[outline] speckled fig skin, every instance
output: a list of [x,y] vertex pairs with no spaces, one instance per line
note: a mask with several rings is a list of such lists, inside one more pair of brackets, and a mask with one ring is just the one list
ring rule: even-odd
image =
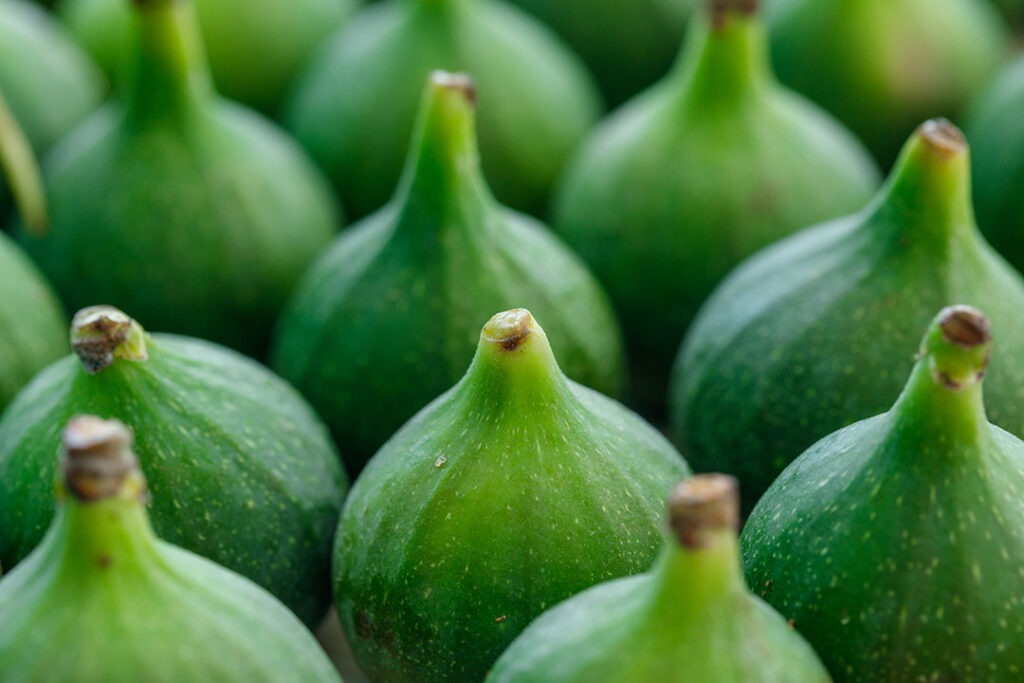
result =
[[[233,0],[194,0],[204,45],[209,55],[211,74],[219,92],[228,97],[270,114],[274,113],[283,102],[297,74],[323,41],[340,26],[358,8],[359,0],[247,0],[244,4]],[[59,0],[57,12],[82,44],[114,81],[127,79],[125,63],[129,57],[133,29],[129,0]]]
[[604,583],[574,596],[541,615],[507,649],[486,679],[487,683],[673,683],[829,683],[831,679],[809,645],[773,610],[747,591],[741,572],[737,534],[739,506],[736,480],[725,475],[696,475],[676,486],[668,502],[670,534],[657,561],[647,573]]
[[71,311],[102,301],[131,311],[152,329],[202,337],[259,357],[265,354],[273,322],[299,277],[338,228],[340,219],[329,184],[289,136],[258,115],[217,96],[212,87],[189,0],[135,0],[132,5],[140,36],[134,58],[135,75],[125,96],[105,106],[63,139],[43,162],[52,224],[47,235],[20,233],[21,243],[51,281],[66,307]]
[[[379,447],[416,412],[460,379],[478,341],[480,321],[504,307],[528,306],[543,318],[567,375],[612,396],[620,393],[624,380],[624,357],[618,326],[607,297],[579,259],[539,222],[498,205],[481,175],[475,136],[475,89],[467,76],[434,72],[425,88],[418,130],[410,148],[405,175],[390,205],[344,231],[304,276],[278,322],[271,357],[272,367],[302,391],[330,426],[353,476]],[[409,330],[435,330],[426,344],[410,340]]]
[[401,175],[405,153],[414,130],[422,85],[432,70],[462,71],[471,74],[480,93],[479,132],[484,174],[501,203],[540,216],[546,212],[550,193],[570,156],[601,112],[598,90],[581,61],[540,22],[504,2],[489,0],[391,0],[364,9],[345,25],[299,77],[284,114],[285,124],[332,180],[350,216],[363,217],[385,205]]
[[76,352],[50,365],[19,393],[0,419],[0,477],[4,493],[0,498],[0,563],[11,568],[39,543],[52,518],[53,445],[62,426],[75,414],[90,413],[121,419],[137,432],[136,452],[147,471],[154,498],[151,512],[155,529],[162,537],[241,573],[271,591],[312,628],[324,614],[330,601],[328,575],[333,534],[347,484],[337,453],[324,426],[297,392],[262,366],[234,352],[201,340],[165,334],[144,335],[135,322],[116,309],[98,307],[80,312],[72,323]]
[[[175,683],[186,681],[265,683],[341,683],[329,660],[306,629],[285,606],[255,584],[199,556],[158,539],[148,523],[146,482],[131,451],[131,433],[121,422],[86,415],[73,418],[63,430],[56,517],[41,545],[0,583],[0,658],[3,683]],[[54,444],[50,443],[50,460],[54,459]]]
[[[986,421],[981,386],[986,365],[991,345],[987,320],[977,310],[962,306],[944,310],[929,328],[906,387],[889,412],[850,425],[819,441],[787,468],[757,506],[743,530],[742,545],[747,582],[809,639],[838,683],[861,681],[980,681],[1008,683],[1021,681],[1024,621],[1020,608],[1024,537],[1024,442]],[[993,359],[1006,352],[996,341]]]
[[969,149],[960,131],[947,121],[928,121],[912,136],[885,187],[860,213],[814,227],[764,250],[737,268],[706,303],[681,349],[672,378],[672,425],[676,440],[699,472],[712,469],[736,475],[751,506],[785,467],[813,442],[844,426],[887,410],[896,398],[911,367],[918,335],[938,309],[954,300],[985,309],[1000,340],[1001,353],[994,359],[986,400],[991,421],[1014,433],[1024,433],[1024,281],[980,236],[971,211]]
[[[641,571],[651,565],[661,544],[659,526],[664,499],[673,484],[689,472],[684,460],[657,431],[614,401],[569,380],[560,371],[544,332],[527,310],[517,309],[495,315],[483,329],[476,354],[463,380],[411,419],[374,457],[352,488],[337,532],[334,565],[336,606],[356,659],[370,679],[399,683],[478,682],[513,638],[544,609],[596,583]],[[406,330],[411,343],[424,342],[438,333],[435,327]]]
[[1024,114],[1024,54],[1008,65],[988,86],[971,108],[964,131],[972,145],[972,168],[974,176],[974,196],[980,228],[996,249],[1019,270],[1024,270]]
[[765,2],[773,63],[781,81],[818,103],[846,125],[872,150],[882,167],[889,167],[898,155],[904,140],[925,118],[943,116],[958,120],[968,103],[1010,53],[1009,31],[997,12],[987,0],[769,0]]
[[763,27],[755,2],[732,0],[701,0],[703,7],[694,20],[676,66],[664,80],[617,111],[596,128],[568,169],[555,201],[554,227],[591,267],[611,296],[627,337],[633,405],[654,419],[663,420],[668,379],[674,353],[699,306],[729,270],[756,250],[803,227],[860,208],[877,186],[879,176],[865,149],[834,120],[802,98],[778,85],[770,71]]

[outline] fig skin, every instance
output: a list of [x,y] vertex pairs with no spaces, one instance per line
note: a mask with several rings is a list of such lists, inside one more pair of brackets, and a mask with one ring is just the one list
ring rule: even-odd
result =
[[928,121],[909,139],[899,162],[880,193],[859,213],[812,227],[760,252],[737,268],[708,300],[681,348],[672,378],[672,427],[676,442],[698,470],[715,469],[736,475],[751,506],[790,462],[817,440],[844,426],[887,410],[898,395],[912,364],[917,334],[943,305],[958,300],[985,310],[1001,339],[1004,352],[995,358],[986,394],[991,421],[1013,432],[1024,434],[1024,347],[1024,320],[1024,281],[980,236],[971,210],[969,149],[960,131],[947,121]]
[[554,227],[591,267],[612,298],[626,336],[632,386],[631,404],[653,419],[664,420],[668,378],[674,353],[699,306],[731,268],[756,250],[811,223],[855,210],[868,200],[878,183],[877,169],[859,143],[830,116],[776,83],[770,71],[762,22],[753,5],[704,0],[708,3],[694,19],[677,64],[665,79],[605,119],[590,136],[568,169],[555,201]]
[[371,680],[426,683],[482,680],[490,666],[521,629],[547,607],[601,581],[642,571],[655,559],[661,540],[658,527],[664,497],[673,484],[689,472],[685,463],[658,432],[617,403],[564,377],[558,367],[542,329],[527,311],[520,309],[495,315],[481,333],[478,350],[464,379],[405,424],[371,461],[353,487],[337,530],[334,566],[336,606],[356,659]]
[[130,434],[123,424],[80,415],[65,428],[65,456],[56,517],[41,545],[0,583],[0,652],[4,683],[118,683],[192,681],[290,683],[340,683],[340,679],[310,634],[286,607],[253,583],[201,557],[158,539],[150,526],[145,506],[146,484],[129,450]]
[[[837,682],[868,680],[904,681],[929,680],[1008,682],[1020,680],[1024,622],[1018,609],[1024,548],[1024,442],[985,420],[981,377],[996,379],[996,372],[984,373],[991,342],[984,317],[976,310],[960,306],[944,310],[929,329],[906,387],[889,411],[847,426],[817,442],[788,467],[759,502],[744,529],[741,543],[749,585],[762,587],[765,599],[794,623],[819,652]],[[944,317],[974,318],[963,329],[973,329],[971,341],[946,337]],[[1008,349],[995,347],[993,361]]]
[[[306,396],[329,425],[353,477],[390,436],[413,415],[460,379],[478,341],[480,321],[505,306],[529,306],[545,319],[567,375],[612,396],[624,386],[623,351],[619,329],[606,295],[579,259],[538,221],[497,204],[481,174],[475,134],[476,90],[467,76],[435,71],[424,88],[417,133],[410,148],[405,175],[390,204],[342,233],[303,277],[277,323],[270,364]],[[410,330],[438,330],[427,343],[410,342]]]
[[[356,11],[360,0],[249,0],[243,5],[234,0],[194,0],[203,42],[209,55],[211,74],[218,90],[226,97],[243,103],[269,115],[274,115],[280,107],[300,70],[321,44]],[[130,3],[126,0],[59,0],[56,11],[75,36],[115,82],[123,82],[128,78],[126,62],[130,59],[133,30]]]
[[[329,603],[329,565],[333,534],[347,485],[338,454],[321,422],[297,392],[262,366],[236,352],[201,340],[166,334],[142,335],[141,331],[131,339],[144,338],[145,360],[134,358],[133,346],[119,345],[128,357],[109,358],[110,365],[92,375],[79,355],[72,354],[45,368],[19,393],[0,419],[0,477],[5,491],[0,500],[0,563],[11,568],[37,546],[52,519],[53,445],[62,426],[73,416],[85,412],[115,417],[133,426],[137,433],[136,452],[147,471],[153,496],[152,521],[159,535],[245,575],[271,591],[311,627],[323,617]],[[107,318],[131,320],[121,312],[102,307]]]
[[107,104],[61,141],[44,162],[44,179],[48,189],[52,223],[47,235],[18,234],[23,245],[51,281],[68,310],[76,310],[101,301],[129,310],[153,329],[210,339],[255,356],[265,355],[273,322],[302,272],[336,231],[340,218],[329,185],[294,142],[267,120],[218,96],[212,89],[189,0],[137,0],[133,4],[140,35],[131,90],[123,100]]
[[654,566],[646,573],[597,585],[555,606],[532,623],[503,654],[485,681],[491,683],[714,683],[737,680],[746,683],[829,683],[831,679],[809,645],[772,609],[746,589],[741,572],[737,534],[738,512],[737,484],[730,476],[699,474],[677,486],[669,501],[670,533]]
[[485,177],[501,203],[538,216],[546,212],[551,191],[571,153],[601,113],[598,91],[582,63],[542,24],[517,8],[491,0],[390,0],[363,9],[335,35],[299,78],[285,111],[285,124],[334,183],[350,216],[360,219],[385,205],[401,175],[406,150],[414,128],[422,84],[433,70],[461,71],[472,75],[480,95],[479,132]]

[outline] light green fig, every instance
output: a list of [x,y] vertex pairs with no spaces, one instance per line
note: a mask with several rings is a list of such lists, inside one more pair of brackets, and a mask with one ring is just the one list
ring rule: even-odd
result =
[[[818,441],[787,468],[759,502],[743,530],[742,547],[747,580],[813,644],[838,683],[861,681],[981,681],[1005,683],[1021,681],[1024,619],[1019,608],[1024,547],[1024,441],[987,422],[981,389],[992,345],[992,327],[978,309],[956,306],[944,309],[928,327],[906,386],[889,411],[854,423]],[[1010,349],[994,348],[996,357]]]
[[[337,531],[334,569],[336,605],[357,661],[371,680],[414,683],[481,681],[502,650],[544,609],[598,582],[642,571],[654,561],[660,545],[659,520],[668,490],[689,471],[683,459],[656,430],[612,400],[567,379],[559,369],[546,336],[528,310],[516,309],[496,314],[482,329],[476,355],[463,379],[407,423],[374,457],[352,488]],[[411,343],[426,342],[438,332],[434,326],[407,329]]]
[[[434,72],[423,91],[421,112],[402,182],[388,206],[342,233],[303,278],[279,320],[271,357],[273,367],[303,392],[331,427],[352,474],[410,417],[461,378],[479,335],[479,322],[503,307],[528,306],[543,316],[568,376],[611,395],[618,393],[623,383],[623,355],[618,326],[604,292],[578,259],[539,222],[498,205],[481,175],[475,132],[475,88],[467,76]],[[408,330],[438,330],[428,344],[410,343]]]
[[310,633],[280,602],[251,582],[207,560],[157,538],[147,518],[147,485],[131,448],[131,432],[121,422],[79,415],[63,429],[56,516],[40,547],[0,581],[0,678],[6,683],[168,683],[184,681],[267,683],[340,683],[340,679]]

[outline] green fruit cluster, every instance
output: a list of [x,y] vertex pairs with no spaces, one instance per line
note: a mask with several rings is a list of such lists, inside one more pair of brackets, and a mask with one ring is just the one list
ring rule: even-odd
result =
[[1010,59],[1017,8],[1012,0],[389,0],[359,6],[348,0],[62,0],[55,15],[24,0],[0,0],[0,193],[17,203],[0,241],[0,660],[0,683],[239,681],[422,683],[1018,682],[1024,679],[1024,322],[1024,251],[1013,227],[1024,226],[1024,61]]

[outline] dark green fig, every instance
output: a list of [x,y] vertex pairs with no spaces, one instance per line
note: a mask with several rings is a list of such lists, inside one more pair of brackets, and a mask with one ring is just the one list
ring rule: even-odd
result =
[[[497,310],[524,304],[543,316],[568,376],[614,396],[622,386],[623,354],[617,325],[608,300],[578,258],[536,221],[506,209],[495,202],[480,172],[475,135],[475,90],[467,76],[435,72],[424,90],[420,118],[402,181],[390,205],[345,231],[305,275],[279,321],[272,357],[273,366],[306,395],[330,426],[353,474],[409,417],[459,380],[479,337],[479,323]],[[410,331],[433,331],[428,342],[410,339]]]
[[[168,683],[186,681],[265,683],[341,682],[311,634],[280,602],[251,582],[199,556],[157,539],[146,512],[147,485],[131,448],[131,432],[121,422],[80,415],[69,422],[63,432],[56,516],[40,546],[0,583],[0,658],[3,683]],[[37,445],[52,454],[53,443]]]
[[[357,661],[371,680],[417,683],[479,681],[515,636],[546,608],[596,583],[645,570],[656,557],[661,540],[658,525],[665,494],[688,471],[684,461],[658,432],[614,401],[571,381],[561,373],[543,330],[525,309],[515,309],[495,315],[483,328],[476,354],[464,378],[404,426],[371,461],[353,487],[339,524],[333,568],[336,605]],[[414,342],[433,338],[435,326],[412,328]]]
[[511,0],[514,4],[526,10],[553,28],[585,61],[597,79],[607,102],[613,105],[619,104],[662,77],[668,70],[682,40],[686,22],[698,0]]
[[[357,8],[360,0],[245,0],[194,0],[203,42],[209,55],[211,75],[219,91],[228,97],[270,114],[279,108],[297,74],[319,45],[335,31]],[[130,59],[133,25],[129,0],[60,0],[58,11],[71,30],[107,73],[116,79],[126,78],[126,64]]]
[[46,11],[25,0],[0,0],[0,87],[14,116],[23,127],[35,151],[42,154],[101,104],[106,87],[102,73],[66,32]]
[[946,120],[925,122],[909,140],[894,171],[876,198],[860,213],[808,229],[749,259],[729,277],[706,304],[683,345],[673,376],[672,423],[679,444],[698,471],[713,469],[736,474],[751,506],[789,462],[818,439],[846,425],[886,410],[898,395],[911,365],[916,333],[949,301],[962,301],[986,310],[1001,336],[1004,352],[994,363],[987,401],[994,422],[1014,433],[1024,434],[1024,352],[1024,280],[980,237],[971,211],[969,146],[959,130]]
[[[979,681],[1009,683],[1023,679],[1024,617],[1020,609],[1024,540],[1024,442],[986,421],[981,384],[992,343],[988,320],[974,308],[957,306],[944,309],[926,331],[917,361],[902,393],[888,412],[850,425],[817,442],[787,469],[760,501],[743,530],[742,547],[747,581],[803,633],[820,654],[836,681]],[[996,355],[1012,352],[1000,346]]]
[[828,116],[776,84],[769,68],[763,27],[754,2],[738,0],[703,0],[704,9],[694,21],[677,66],[660,84],[619,111],[597,129],[569,170],[557,201],[555,226],[592,267],[614,301],[627,336],[636,404],[652,414],[662,414],[670,362],[694,313],[718,281],[743,258],[759,248],[810,223],[852,211],[863,204],[877,185],[876,170],[856,141]]
[[1024,270],[1024,55],[1009,65],[986,89],[972,107],[965,130],[973,148],[974,197],[980,226],[983,232],[1001,254],[1020,270]]
[[773,63],[782,82],[813,99],[844,123],[867,144],[881,164],[888,168],[898,154],[903,142],[921,120],[937,116],[956,117],[1009,53],[1009,31],[993,7],[981,0],[774,0],[766,2]]
[[288,136],[261,118],[218,97],[211,87],[189,0],[137,0],[133,3],[139,31],[133,86],[124,101],[107,106],[76,129],[54,149],[44,165],[52,223],[48,236],[26,236],[22,240],[71,311],[101,300],[130,310],[152,328],[208,338],[255,355],[265,352],[273,321],[299,276],[337,229],[338,217],[330,186]]
[[38,545],[53,517],[52,485],[54,464],[52,444],[64,423],[75,414],[94,413],[128,422],[138,433],[137,451],[154,492],[153,521],[160,536],[243,574],[271,591],[309,625],[317,623],[329,604],[329,569],[332,538],[346,486],[339,458],[323,425],[295,390],[254,361],[209,342],[171,335],[145,335],[138,323],[114,308],[100,306],[80,311],[72,322],[71,339],[75,353],[44,369],[14,400],[0,420],[0,562],[11,567]]
[[480,91],[480,139],[485,174],[500,201],[517,209],[538,213],[546,208],[550,192],[567,159],[599,115],[600,107],[596,88],[581,62],[536,20],[499,0],[392,0],[364,9],[342,28],[299,79],[285,114],[287,125],[339,189],[344,206],[355,216],[364,216],[386,203],[401,173],[407,144],[413,131],[422,84],[433,69],[471,73]]
[[727,475],[701,474],[677,484],[668,501],[670,535],[650,572],[598,585],[557,605],[533,622],[501,656],[487,679],[488,683],[686,683],[828,683],[830,677],[808,644],[776,613],[746,589],[741,571],[738,539],[739,505],[737,481]]

